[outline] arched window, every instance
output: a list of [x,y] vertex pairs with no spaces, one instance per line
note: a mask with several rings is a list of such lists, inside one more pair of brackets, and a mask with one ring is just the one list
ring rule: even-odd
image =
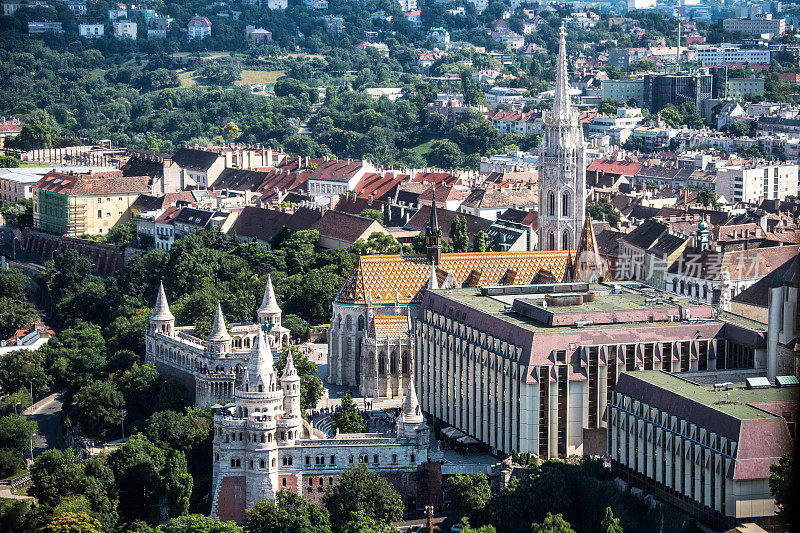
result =
[[261,469],[264,469],[266,465],[265,460],[261,459],[263,460],[260,460],[260,464],[259,465]]
[[556,249],[555,238],[555,233],[551,230],[548,235],[548,250],[554,250]]
[[565,230],[562,235],[562,250],[567,250],[571,249],[570,242],[570,236],[569,231]]
[[564,217],[570,217],[570,194],[567,190],[562,193],[562,197],[561,216]]
[[364,328],[365,324],[365,320],[363,316],[359,316],[358,318],[357,327],[359,331],[362,331]]
[[554,192],[550,191],[548,195],[548,216],[555,216],[555,207],[556,203],[555,196]]
[[386,355],[384,352],[381,352],[379,356],[379,375],[385,375],[387,370],[387,366]]
[[345,329],[348,331],[352,330],[352,317],[349,315],[346,316],[345,325]]

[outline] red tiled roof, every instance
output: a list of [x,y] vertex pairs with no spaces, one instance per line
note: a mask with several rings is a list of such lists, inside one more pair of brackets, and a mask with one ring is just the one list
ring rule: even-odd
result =
[[610,159],[595,159],[588,167],[587,172],[599,172],[631,176],[635,175],[642,168],[642,163],[635,161]]
[[77,196],[86,195],[96,195],[126,193],[138,192],[143,193],[149,192],[150,176],[122,176],[122,171],[109,171],[107,172],[98,172],[87,174],[77,174],[57,172],[50,172],[44,175],[32,188],[57,193]]

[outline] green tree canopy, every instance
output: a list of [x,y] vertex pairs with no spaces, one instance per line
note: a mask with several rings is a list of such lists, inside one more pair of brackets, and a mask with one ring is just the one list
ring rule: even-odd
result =
[[462,216],[456,216],[453,220],[448,235],[453,245],[454,252],[459,253],[468,252],[469,237],[467,227],[466,218]]
[[331,528],[327,509],[313,504],[294,492],[286,490],[279,490],[276,496],[276,501],[260,500],[253,509],[248,512],[247,524],[249,533],[329,533]]
[[196,514],[171,518],[167,523],[159,525],[156,529],[156,533],[243,533],[243,528],[230,521],[219,521],[208,516]]
[[334,415],[334,423],[337,430],[341,433],[364,433],[367,429],[362,416],[349,393],[346,393],[342,399],[340,409]]
[[474,518],[483,512],[492,496],[488,477],[482,473],[475,474],[466,474],[456,475],[448,479],[449,493],[452,504],[453,513],[458,518],[465,517]]
[[552,513],[548,512],[544,520],[540,523],[533,523],[531,526],[531,533],[575,533],[569,523],[565,520],[561,514],[552,515]]
[[386,479],[371,471],[364,465],[360,465],[356,468],[351,468],[340,477],[339,482],[327,490],[323,498],[323,503],[330,513],[332,527],[335,532],[341,530],[349,520],[351,512],[363,511],[368,517],[382,522],[387,525],[402,518],[404,507],[401,497]]

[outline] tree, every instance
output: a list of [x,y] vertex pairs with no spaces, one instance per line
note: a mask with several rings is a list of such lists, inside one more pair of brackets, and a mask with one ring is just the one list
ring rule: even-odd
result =
[[359,215],[359,216],[372,219],[378,221],[382,226],[384,223],[384,215],[381,211],[373,209],[364,209]]
[[191,495],[193,486],[193,479],[187,468],[187,463],[185,454],[181,451],[174,451],[167,461],[165,469],[165,487],[170,516],[176,516],[187,515],[189,508],[189,499]]
[[119,223],[111,228],[109,230],[105,238],[106,242],[113,244],[121,245],[133,242],[137,239],[136,222],[134,218],[124,223]]
[[58,296],[65,292],[73,290],[79,286],[85,279],[90,274],[92,265],[89,259],[72,248],[64,252],[55,254],[53,261],[53,265],[54,272],[52,278],[53,287]]
[[0,297],[0,337],[4,339],[8,338],[16,331],[25,327],[38,317],[36,311],[29,303],[5,297]]
[[622,148],[629,151],[636,151],[640,152],[645,150],[645,143],[643,137],[631,135],[622,145]]
[[473,236],[473,252],[486,252],[487,249],[485,233],[484,234],[483,229]]
[[63,512],[57,515],[46,525],[40,531],[43,533],[103,533],[103,528],[100,521],[86,513]]
[[10,156],[0,156],[0,168],[16,168],[20,166],[20,161],[14,157]]
[[705,206],[712,206],[717,207],[718,203],[717,197],[713,190],[709,188],[702,188],[698,193],[697,200]]
[[350,513],[348,521],[341,530],[341,533],[388,533],[393,530],[387,527],[387,525],[380,521],[370,517],[363,511],[356,511]]
[[120,493],[120,513],[127,519],[143,518],[148,517],[157,509],[156,502],[162,493],[163,481],[163,473],[166,463],[165,451],[151,442],[143,434],[133,434],[124,445],[111,453],[108,458],[108,465],[114,473]]
[[37,431],[38,427],[35,421],[29,420],[22,414],[17,415],[12,414],[0,417],[0,449],[7,449],[21,455],[25,453],[29,448],[30,444],[30,440]]
[[338,483],[327,490],[323,498],[323,504],[330,512],[332,529],[338,531],[345,527],[351,512],[363,511],[367,516],[388,525],[402,518],[404,507],[402,498],[389,483],[386,479],[369,470],[366,465],[360,465],[356,468],[351,468],[341,476]]
[[240,130],[239,126],[233,121],[228,121],[223,128],[223,133],[228,140],[232,140],[239,136]]
[[454,252],[459,253],[467,252],[468,250],[469,239],[467,229],[467,225],[465,217],[461,216],[457,216],[453,219],[448,235],[453,245]]
[[209,516],[193,514],[174,518],[171,518],[167,523],[159,525],[154,532],[159,533],[243,533],[243,529],[235,523],[231,521],[218,521]]
[[6,144],[10,147],[22,150],[49,148],[54,146],[56,137],[59,129],[57,121],[46,111],[42,109],[35,109],[23,120],[23,124],[19,135],[6,141]]
[[24,456],[11,450],[0,448],[0,477],[9,477],[14,475],[25,468],[25,463]]
[[121,437],[121,413],[125,405],[124,398],[122,394],[114,383],[94,380],[83,387],[75,394],[74,399],[76,414],[76,419],[81,425],[82,430],[91,437],[102,440]]
[[779,509],[778,516],[781,521],[790,530],[797,511],[796,482],[796,472],[793,454],[787,453],[782,456],[777,463],[770,465],[770,471],[769,484],[771,492]]
[[463,159],[463,154],[457,145],[451,141],[447,140],[436,140],[431,144],[431,148],[427,155],[429,163],[433,166],[444,169],[455,169],[461,166]]
[[303,339],[307,333],[310,325],[300,317],[294,314],[288,314],[282,318],[282,325],[286,328],[290,330],[292,338],[297,339]]
[[610,507],[606,507],[604,513],[603,518],[601,522],[601,533],[624,533],[623,529],[620,524],[620,520],[614,517],[613,511]]
[[327,509],[318,506],[306,500],[301,496],[291,491],[285,490],[279,490],[276,496],[276,501],[260,500],[253,509],[248,512],[247,523],[249,533],[329,533],[331,528]]
[[538,524],[534,522],[531,526],[531,533],[575,533],[569,523],[565,520],[561,514],[554,515],[548,512],[543,522]]
[[474,517],[484,511],[492,495],[488,477],[482,473],[468,474],[455,475],[448,480],[450,498],[452,503],[453,512],[457,519],[463,517]]
[[16,300],[24,300],[29,284],[29,278],[20,270],[16,268],[9,268],[4,270],[0,270],[0,298],[8,298]]
[[349,393],[346,393],[342,399],[340,409],[334,415],[334,423],[337,430],[341,433],[362,433],[366,432],[367,428],[360,413],[357,408]]
[[79,484],[84,480],[82,465],[72,449],[63,451],[52,449],[44,452],[36,458],[31,468],[31,477],[32,483],[29,494],[37,499],[41,505],[54,506],[64,498],[78,493]]
[[0,208],[0,212],[8,226],[21,230],[25,228],[33,226],[33,203],[32,199],[22,199],[15,202],[4,203]]

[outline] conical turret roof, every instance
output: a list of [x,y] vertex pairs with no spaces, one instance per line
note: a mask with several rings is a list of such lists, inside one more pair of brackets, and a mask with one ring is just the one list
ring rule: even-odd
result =
[[437,278],[436,268],[434,264],[431,265],[431,270],[429,279],[427,289],[435,290],[439,288],[438,283],[438,276]]
[[264,313],[268,314],[281,313],[281,309],[278,305],[275,293],[271,279],[271,275],[268,275],[268,278],[261,305],[256,312],[260,314]]
[[293,362],[293,358],[291,349],[289,349],[287,355],[287,360],[283,372],[281,379],[283,381],[300,381],[296,368]]
[[416,394],[413,376],[409,380],[407,392],[402,406],[404,423],[420,423],[424,421],[424,417],[422,414]]
[[160,282],[159,290],[155,304],[154,310],[150,318],[152,320],[174,320],[174,317],[170,311],[162,282]]
[[220,303],[218,301],[218,304],[210,335],[207,339],[209,341],[227,341],[231,340],[231,336],[228,333],[226,327]]
[[259,327],[255,338],[253,346],[251,350],[244,379],[249,382],[252,387],[256,386],[260,381],[264,387],[264,391],[269,390],[269,385],[275,381],[275,375],[271,345],[270,336],[265,334]]

